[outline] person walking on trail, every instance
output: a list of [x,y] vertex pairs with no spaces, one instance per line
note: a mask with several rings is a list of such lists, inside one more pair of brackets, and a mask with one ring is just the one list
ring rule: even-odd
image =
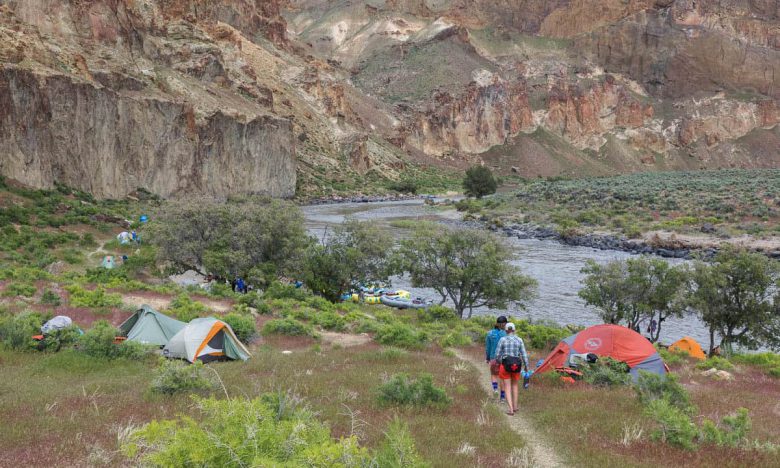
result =
[[[486,361],[490,368],[491,380],[494,396],[499,395],[499,390],[498,379],[500,363],[496,359],[496,351],[499,340],[507,335],[504,329],[508,319],[504,316],[499,316],[496,321],[494,328],[487,333],[485,343],[485,349]],[[505,392],[502,387],[500,390],[500,399],[502,402],[505,398]]]
[[529,370],[528,356],[522,339],[515,335],[515,324],[510,322],[505,325],[506,336],[499,340],[496,351],[496,360],[500,363],[499,374],[506,396],[506,400],[509,406],[508,415],[514,415],[518,408],[519,380],[523,367]]

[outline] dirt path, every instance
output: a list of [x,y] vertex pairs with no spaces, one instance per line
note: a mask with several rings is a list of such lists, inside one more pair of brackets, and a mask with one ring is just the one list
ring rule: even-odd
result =
[[[533,460],[532,466],[537,467],[564,467],[566,466],[560,459],[555,450],[542,439],[533,428],[531,422],[524,417],[521,404],[521,411],[514,416],[510,417],[504,414],[506,408],[502,407],[501,410],[502,417],[506,419],[512,429],[526,441],[528,447],[531,452]],[[475,366],[479,373],[481,384],[487,393],[492,396],[492,389],[490,383],[490,376],[488,368],[485,363],[472,357],[461,351],[456,351],[456,355],[462,360],[470,363]]]

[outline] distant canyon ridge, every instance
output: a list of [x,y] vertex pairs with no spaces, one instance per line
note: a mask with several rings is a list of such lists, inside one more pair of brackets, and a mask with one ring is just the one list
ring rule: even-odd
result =
[[410,167],[425,166],[459,169],[472,164],[487,164],[499,172],[530,177],[599,175],[650,170],[780,167],[780,2],[765,0],[205,0],[0,0],[0,174],[33,187],[52,187],[56,182],[91,192],[100,198],[121,198],[141,188],[165,197],[261,193],[281,198],[316,191],[327,182],[359,178],[370,181],[398,180]]

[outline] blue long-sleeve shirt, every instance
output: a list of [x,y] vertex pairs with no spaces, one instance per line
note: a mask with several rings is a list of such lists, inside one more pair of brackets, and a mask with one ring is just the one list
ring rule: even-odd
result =
[[491,360],[495,358],[496,350],[499,340],[505,336],[506,336],[506,331],[496,328],[495,328],[487,333],[485,343],[486,360]]

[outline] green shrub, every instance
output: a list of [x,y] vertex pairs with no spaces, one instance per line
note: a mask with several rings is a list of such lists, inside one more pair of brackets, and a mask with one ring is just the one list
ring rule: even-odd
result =
[[450,308],[438,305],[434,305],[426,309],[422,309],[418,311],[418,317],[421,322],[429,323],[436,322],[441,322],[450,323],[459,320],[454,310],[450,309]]
[[583,379],[591,385],[600,386],[610,386],[627,385],[631,382],[630,368],[626,363],[615,360],[609,357],[601,357],[594,363],[584,364],[581,368],[583,375]]
[[703,370],[707,370],[713,368],[720,370],[724,370],[729,371],[734,369],[733,365],[730,361],[725,358],[717,356],[712,356],[696,365],[696,369]]
[[312,308],[319,311],[328,312],[333,312],[336,308],[333,303],[322,297],[318,296],[311,296],[305,299],[305,303]]
[[131,341],[125,341],[119,344],[114,343],[115,337],[119,335],[119,331],[113,327],[110,323],[104,320],[96,321],[92,328],[85,333],[79,338],[78,342],[80,350],[90,356],[98,358],[115,359],[119,358],[134,359],[142,359],[150,352],[149,348],[137,342]]
[[652,440],[660,440],[680,448],[691,450],[696,447],[696,439],[698,435],[698,430],[687,414],[678,408],[669,403],[667,399],[656,399],[649,402],[645,409],[645,413],[650,417],[655,420],[659,427],[651,433]]
[[37,348],[47,352],[58,352],[64,347],[66,348],[74,346],[78,341],[82,333],[80,329],[75,325],[70,326],[65,328],[52,331],[45,335],[44,340],[38,344]]
[[463,183],[464,192],[467,196],[481,198],[486,195],[495,193],[497,188],[497,182],[489,168],[482,166],[473,166],[467,170]]
[[312,328],[308,325],[292,318],[286,318],[271,320],[265,323],[262,332],[263,335],[275,334],[291,336],[314,336]]
[[222,320],[232,328],[238,339],[247,344],[257,333],[256,324],[254,318],[250,315],[243,315],[235,313],[230,313],[221,318]]
[[344,331],[347,326],[347,322],[345,318],[334,312],[321,312],[314,315],[313,323],[327,330],[339,331]]
[[563,327],[538,324],[531,324],[523,325],[527,321],[519,321],[517,334],[523,338],[526,345],[532,349],[547,349],[556,345],[565,338],[571,335],[571,331]]
[[383,441],[376,454],[375,461],[376,466],[384,468],[425,468],[431,466],[424,461],[417,451],[414,440],[409,431],[408,427],[396,417],[389,425]]
[[747,435],[753,426],[747,408],[739,408],[736,413],[723,418],[720,427],[710,420],[705,420],[702,427],[700,437],[702,441],[720,446],[737,447],[743,446],[747,441]]
[[444,348],[451,347],[465,347],[471,345],[472,341],[471,337],[465,334],[460,331],[454,331],[442,335],[437,342],[440,346]]
[[332,438],[328,427],[319,421],[310,411],[285,404],[274,405],[268,398],[221,400],[210,398],[195,400],[197,414],[193,417],[181,417],[175,420],[153,421],[132,433],[122,449],[132,465],[157,466],[258,466],[358,467],[371,466],[368,450],[359,447],[356,437],[346,437],[336,440]]
[[757,366],[767,373],[769,375],[773,377],[780,377],[780,354],[769,352],[764,353],[738,355],[732,356],[732,361],[737,363]]
[[302,288],[297,288],[293,285],[286,285],[279,282],[274,282],[265,290],[262,297],[266,300],[273,299],[293,299],[299,301],[305,301],[311,294],[306,290]]
[[77,285],[72,285],[65,288],[70,294],[69,302],[72,307],[87,307],[91,308],[106,307],[119,307],[122,303],[122,299],[119,294],[107,293],[103,287],[99,286],[91,291],[83,288]]
[[387,324],[383,325],[378,328],[374,337],[375,341],[384,345],[406,348],[422,348],[428,340],[427,334],[420,330],[415,329],[408,325],[397,323],[392,324]]
[[688,353],[683,350],[675,351],[671,351],[667,349],[656,346],[656,347],[662,359],[667,365],[672,366],[681,365],[686,363],[690,357]]
[[55,306],[55,307],[61,305],[61,297],[56,293],[48,289],[44,289],[44,291],[41,297],[40,302],[41,304]]
[[39,334],[43,320],[39,313],[25,313],[20,315],[0,317],[0,341],[6,346],[15,350],[27,350],[32,349],[35,345],[32,336]]
[[451,403],[451,399],[447,395],[444,389],[434,385],[431,374],[422,374],[416,379],[411,378],[406,374],[395,374],[386,382],[379,386],[378,391],[378,401],[383,404],[389,404],[419,406],[431,406],[446,407]]
[[693,415],[697,410],[691,401],[690,396],[683,386],[679,384],[678,380],[676,375],[668,373],[664,376],[644,371],[639,371],[639,377],[634,389],[640,401],[645,405],[649,405],[652,401],[659,400],[666,400],[670,405],[687,414]]
[[185,293],[181,293],[171,302],[167,310],[168,313],[173,315],[181,321],[185,322],[189,322],[194,319],[205,315],[209,310],[205,305],[197,301],[193,300],[190,296]]
[[389,190],[398,192],[403,193],[416,194],[418,190],[418,184],[414,181],[410,179],[404,179],[389,184],[387,187]]
[[180,393],[192,393],[207,392],[216,389],[216,383],[212,378],[212,374],[207,372],[203,363],[199,361],[191,364],[178,360],[172,360],[161,358],[150,387],[153,392],[169,395]]
[[2,296],[9,297],[14,297],[19,296],[26,297],[30,297],[34,296],[38,289],[33,285],[28,283],[14,282],[8,285],[3,292]]

